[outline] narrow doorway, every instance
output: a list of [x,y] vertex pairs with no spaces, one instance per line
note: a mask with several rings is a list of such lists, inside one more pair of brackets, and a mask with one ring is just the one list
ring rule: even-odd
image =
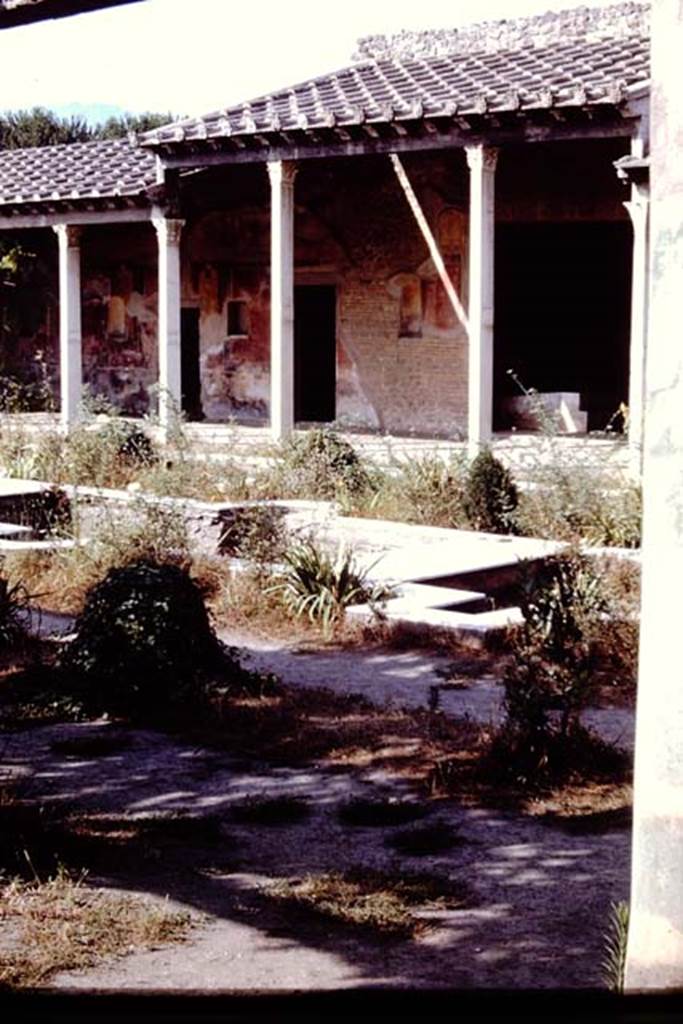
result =
[[195,308],[182,308],[181,313],[181,409],[187,419],[191,421],[204,419],[201,403],[200,354],[199,337],[199,310]]
[[294,404],[296,421],[329,422],[335,419],[336,408],[336,291],[334,286],[324,285],[305,285],[295,287],[294,306]]

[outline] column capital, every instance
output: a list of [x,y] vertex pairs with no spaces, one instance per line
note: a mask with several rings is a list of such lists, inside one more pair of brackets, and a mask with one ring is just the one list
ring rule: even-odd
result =
[[267,167],[272,189],[279,186],[292,188],[299,167],[295,161],[268,161]]
[[80,241],[82,233],[82,228],[76,225],[64,224],[53,225],[53,229],[57,235],[61,243],[66,245],[69,248],[78,248],[80,245]]
[[180,244],[182,230],[185,224],[185,220],[176,218],[154,217],[152,222],[157,234],[160,244],[164,244],[170,246],[179,246]]
[[482,170],[491,172],[495,171],[500,150],[499,148],[478,144],[465,147],[467,163],[471,170]]

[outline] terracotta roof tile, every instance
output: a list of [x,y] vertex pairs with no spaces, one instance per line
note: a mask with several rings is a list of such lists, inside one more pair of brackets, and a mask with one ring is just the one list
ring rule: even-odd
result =
[[512,109],[518,93],[522,110],[554,105],[565,106],[621,102],[623,88],[649,80],[649,40],[640,36],[591,41],[573,40],[547,47],[467,54],[451,53],[416,59],[396,57],[367,61],[236,106],[156,129],[139,136],[142,144],[150,146],[263,132],[362,123],[481,112],[485,108],[492,112]]
[[79,199],[104,196],[113,197],[133,197],[143,195],[146,189],[156,184],[155,157],[148,151],[140,149],[126,139],[120,139],[35,148],[0,151],[0,205],[52,200]]

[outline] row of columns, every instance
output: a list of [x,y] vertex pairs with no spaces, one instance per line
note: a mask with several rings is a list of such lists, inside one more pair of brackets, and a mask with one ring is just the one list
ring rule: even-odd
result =
[[[469,244],[468,446],[471,457],[492,437],[494,327],[495,176],[498,149],[479,145],[465,148],[470,173]],[[276,440],[286,437],[294,427],[294,184],[297,167],[293,161],[276,161],[267,163],[271,195],[271,429]],[[181,349],[180,326],[181,292],[180,241],[184,221],[160,216],[152,217],[158,240],[159,413],[161,427],[167,430],[181,405]],[[65,429],[77,419],[82,387],[80,276],[80,228],[62,223],[55,228],[59,241],[61,405],[62,422]],[[626,203],[634,228],[629,407],[629,440],[638,466],[642,447],[643,377],[647,307],[647,235],[648,201],[644,188],[633,185],[631,200]]]
[[[168,430],[180,410],[181,396],[181,339],[180,335],[181,283],[180,242],[184,220],[161,217],[152,218],[158,241],[159,418],[162,429]],[[80,254],[81,228],[75,225],[59,224],[54,227],[58,239],[59,287],[60,377],[61,422],[66,432],[78,419],[82,398],[81,261]]]

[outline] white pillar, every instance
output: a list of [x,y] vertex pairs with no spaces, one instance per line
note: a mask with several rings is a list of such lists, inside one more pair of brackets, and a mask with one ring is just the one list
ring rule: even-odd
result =
[[152,220],[158,237],[158,334],[159,356],[159,420],[163,431],[167,430],[173,421],[174,414],[179,414],[181,409],[181,341],[180,336],[181,304],[180,239],[184,220],[159,217]]
[[465,147],[470,171],[469,234],[469,346],[468,369],[468,453],[472,459],[492,437],[493,391],[494,264],[495,194],[495,174],[498,152],[495,148],[477,145]]
[[643,491],[644,495],[643,568],[639,671],[636,714],[631,909],[626,965],[626,987],[629,991],[680,989],[683,981],[683,668],[680,650],[681,618],[680,586],[683,575],[683,351],[681,336],[683,304],[683,79],[680,68],[683,49],[683,4],[678,0],[654,0],[652,7],[651,176],[651,284],[647,342]]
[[628,405],[629,409],[628,436],[631,470],[639,480],[642,470],[643,443],[644,391],[645,386],[644,375],[648,304],[648,246],[649,190],[648,185],[632,184],[631,189],[631,199],[623,204],[629,212],[633,227],[633,243],[629,370]]
[[267,164],[271,186],[271,379],[271,403],[270,414],[271,430],[275,440],[285,439],[294,427],[294,181],[297,169],[295,163],[290,161],[274,161]]
[[59,312],[60,334],[60,384],[61,408],[60,415],[62,427],[66,432],[78,419],[82,397],[82,355],[80,253],[80,228],[65,224],[53,227],[58,237],[59,253]]

